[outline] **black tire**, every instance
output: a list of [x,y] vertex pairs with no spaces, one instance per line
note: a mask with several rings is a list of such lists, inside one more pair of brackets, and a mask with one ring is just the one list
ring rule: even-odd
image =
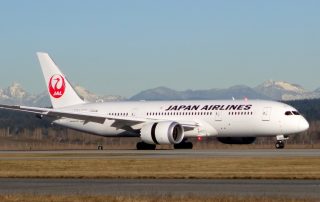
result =
[[280,141],[277,141],[275,144],[275,148],[278,149],[283,149],[285,145],[284,142]]

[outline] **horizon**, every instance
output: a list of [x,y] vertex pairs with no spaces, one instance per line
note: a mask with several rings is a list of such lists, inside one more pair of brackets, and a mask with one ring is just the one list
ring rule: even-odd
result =
[[141,90],[164,86],[180,91],[187,89],[227,88],[234,85],[243,84],[252,87],[270,79],[297,83],[309,91],[319,88],[320,62],[320,11],[320,1],[312,0],[307,1],[291,0],[275,1],[219,1],[203,0],[195,2],[191,0],[182,1],[149,1],[145,0],[133,1],[107,1],[97,0],[89,1],[63,0],[49,1],[26,1],[13,0],[3,2],[0,8],[0,23],[2,30],[0,34],[0,66],[1,70],[0,86],[9,86],[15,79],[32,93],[43,92],[45,87],[40,67],[35,54],[40,51],[47,52],[73,84],[79,84],[99,94],[106,93],[130,97]]
[[[153,88],[143,89],[140,90],[129,96],[126,96],[118,94],[111,94],[107,92],[101,93],[101,94],[94,91],[84,86],[77,84],[73,85],[74,88],[79,87],[80,87],[96,95],[103,96],[119,96],[125,98],[130,98],[142,92],[159,88],[165,88],[179,92],[183,92],[191,90],[192,91],[211,90],[213,89],[218,90],[224,90],[239,86],[248,87],[252,89],[254,89],[259,86],[271,81],[272,82],[282,82],[287,83],[291,85],[296,85],[299,87],[303,88],[307,93],[315,91],[319,89],[320,89],[320,85],[319,87],[312,90],[307,89],[303,86],[299,84],[295,83],[290,83],[286,81],[282,81],[278,80],[277,81],[273,80],[266,80],[255,86],[251,86],[243,84],[237,84],[224,88],[215,88],[215,87],[203,89],[187,89],[179,90],[166,86],[158,86]],[[46,89],[40,92],[32,92],[28,89],[23,86],[22,84],[17,81],[13,81],[10,85],[4,87],[0,86],[0,90],[4,90],[17,84],[25,91],[31,95],[39,95],[44,93],[48,93]]]

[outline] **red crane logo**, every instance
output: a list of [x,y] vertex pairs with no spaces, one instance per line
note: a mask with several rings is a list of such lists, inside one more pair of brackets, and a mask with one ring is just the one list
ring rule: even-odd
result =
[[56,74],[51,77],[48,85],[49,89],[50,95],[55,98],[59,98],[64,95],[65,89],[65,80],[62,75]]

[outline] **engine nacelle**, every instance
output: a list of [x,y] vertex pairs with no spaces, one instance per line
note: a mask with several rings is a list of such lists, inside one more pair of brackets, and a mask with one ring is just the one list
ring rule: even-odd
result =
[[150,144],[177,144],[181,142],[183,140],[184,136],[184,130],[182,126],[179,123],[170,121],[165,121],[161,122],[149,123],[142,127],[141,132],[141,138],[143,142]]
[[217,140],[221,142],[221,143],[228,144],[252,144],[256,139],[256,137],[217,137]]

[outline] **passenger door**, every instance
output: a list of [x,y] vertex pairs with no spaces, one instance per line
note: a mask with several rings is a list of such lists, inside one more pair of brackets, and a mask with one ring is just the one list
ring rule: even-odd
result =
[[270,121],[270,117],[272,109],[271,107],[264,107],[262,114],[262,121]]

